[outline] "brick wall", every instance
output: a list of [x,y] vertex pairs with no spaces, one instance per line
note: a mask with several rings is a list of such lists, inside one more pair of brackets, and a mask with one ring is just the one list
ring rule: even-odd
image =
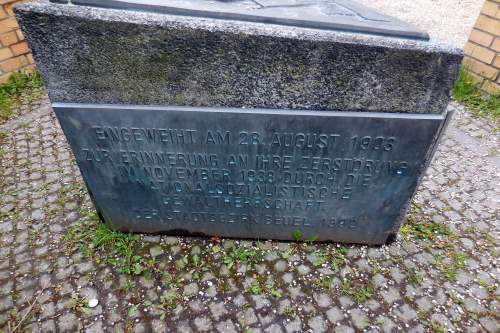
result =
[[480,83],[482,89],[491,93],[500,93],[500,0],[485,0],[483,7],[469,38],[469,40],[464,49],[465,56],[464,61],[474,79]]
[[30,1],[28,0],[0,0],[0,84],[6,81],[12,72],[23,70],[31,70],[35,68],[34,61],[27,44],[20,30],[16,20],[13,14],[13,6],[18,3]]

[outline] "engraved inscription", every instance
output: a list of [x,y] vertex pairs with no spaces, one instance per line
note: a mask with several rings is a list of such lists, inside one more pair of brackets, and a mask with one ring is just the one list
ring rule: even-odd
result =
[[[266,133],[249,130],[243,130],[236,133],[226,130],[209,129],[203,132],[190,128],[163,128],[111,127],[92,124],[88,134],[95,137],[95,146],[80,147],[81,154],[77,158],[96,165],[107,164],[122,184],[137,183],[161,196],[164,208],[174,213],[186,211],[228,209],[245,211],[251,209],[295,212],[324,211],[327,203],[337,200],[353,200],[358,192],[368,191],[379,174],[395,177],[401,176],[411,167],[407,161],[393,160],[392,153],[397,147],[397,137],[356,135],[344,137],[337,133],[305,132],[272,132]],[[120,143],[130,143],[149,150],[112,148]],[[240,150],[237,146],[252,146],[256,154],[234,154]],[[228,146],[223,153],[207,153],[209,146]],[[196,148],[187,153],[178,148],[190,145]],[[373,152],[368,159],[364,154],[368,151]],[[141,214],[152,220],[152,214]],[[109,149],[98,148],[106,145]],[[255,220],[247,216],[248,221]]]
[[[425,145],[410,146],[412,141],[399,126],[410,121],[403,119],[375,120],[368,117],[351,118],[325,113],[320,116],[282,115],[278,113],[250,113],[203,111],[149,110],[150,117],[141,117],[136,110],[120,110],[118,106],[110,110],[87,109],[79,110],[55,109],[69,138],[79,165],[98,206],[103,203],[103,215],[119,222],[125,220],[128,227],[134,230],[186,230],[206,233],[236,235],[238,229],[253,237],[261,230],[268,228],[272,237],[289,238],[293,230],[299,229],[312,235],[353,232],[373,228],[378,219],[396,218],[402,206],[413,189],[421,172],[426,153],[439,126],[439,121],[421,120],[432,127],[420,133],[426,141]],[[79,130],[77,138],[72,135],[76,123]],[[158,121],[147,120],[157,112]]]

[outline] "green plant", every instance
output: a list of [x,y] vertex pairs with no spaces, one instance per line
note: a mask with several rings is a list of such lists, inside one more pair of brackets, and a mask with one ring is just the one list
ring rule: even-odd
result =
[[299,241],[302,240],[303,236],[301,231],[298,229],[296,229],[292,231],[292,236],[295,241]]
[[329,276],[322,276],[315,280],[314,285],[321,289],[326,289],[326,290],[330,289],[333,281],[333,277]]
[[451,282],[457,281],[458,270],[464,268],[466,264],[467,256],[466,254],[459,252],[447,251],[447,258],[451,260],[451,262],[445,262],[442,257],[437,257],[435,261],[435,265],[438,270],[442,273],[445,279]]
[[447,332],[446,328],[436,321],[434,320],[432,320],[429,325],[432,330],[432,332],[437,333],[445,333]]
[[373,287],[369,284],[363,285],[359,283],[355,285],[350,279],[344,279],[340,285],[340,289],[341,293],[347,296],[351,296],[355,301],[355,302],[359,304],[363,303],[370,298],[373,294]]
[[0,130],[0,144],[4,142],[3,141],[7,138],[8,134],[7,132]]
[[95,258],[97,262],[103,260],[110,264],[120,272],[132,275],[139,275],[143,273],[147,264],[142,256],[136,255],[136,249],[139,245],[139,236],[120,232],[111,229],[106,225],[100,222],[95,211],[91,211],[86,215],[82,221],[69,227],[63,238],[69,253],[80,250],[83,256]]
[[420,285],[422,282],[422,276],[419,275],[414,268],[410,268],[408,269],[408,273],[406,276],[406,282],[415,287]]
[[326,262],[328,258],[327,254],[323,251],[321,250],[317,250],[314,254],[314,259],[312,263],[315,267],[320,267]]
[[463,104],[469,108],[475,113],[481,115],[488,115],[496,120],[500,120],[500,94],[487,94],[480,90],[479,85],[475,82],[465,66],[462,66],[459,73],[459,76],[454,85],[453,90],[453,98],[457,101]]
[[293,249],[289,248],[285,250],[280,253],[280,254],[283,259],[287,259],[291,257],[293,253]]
[[176,308],[178,303],[180,300],[180,296],[172,289],[171,289],[165,292],[160,298],[160,302],[156,306],[157,309],[162,311],[161,318],[163,321],[166,315],[166,314],[170,312]]
[[319,238],[318,236],[314,235],[309,237],[304,241],[309,244],[314,244],[312,243],[318,242]]
[[89,306],[88,305],[88,301],[86,297],[80,297],[76,292],[72,292],[71,298],[68,304],[69,309],[77,313],[87,314],[90,310]]
[[282,296],[282,292],[275,287],[274,283],[270,282],[266,284],[266,291],[270,293],[273,296],[277,298],[281,298]]
[[406,238],[410,238],[418,240],[434,240],[438,236],[450,237],[454,236],[450,229],[444,225],[426,219],[420,220],[418,216],[418,206],[412,206],[409,210],[407,217],[406,223],[401,227],[400,232],[401,235]]
[[297,312],[295,307],[289,306],[287,306],[283,311],[283,316],[287,318],[292,319],[296,317],[297,316]]
[[230,251],[224,256],[223,260],[229,270],[237,263],[251,266],[259,260],[260,260],[261,256],[259,252],[253,249],[243,248],[232,247]]
[[256,295],[262,294],[262,289],[258,283],[253,283],[245,290],[251,294]]
[[5,120],[9,118],[14,114],[13,107],[21,103],[23,95],[29,99],[34,99],[38,98],[43,90],[43,82],[39,73],[37,72],[31,73],[17,72],[12,74],[6,82],[0,85],[0,120]]
[[347,248],[343,247],[339,247],[332,252],[330,256],[330,261],[331,267],[334,272],[339,272],[341,268],[345,265],[345,260],[347,253]]

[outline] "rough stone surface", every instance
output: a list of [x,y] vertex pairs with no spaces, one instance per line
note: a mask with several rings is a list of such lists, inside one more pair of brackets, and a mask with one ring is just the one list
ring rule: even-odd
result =
[[90,5],[95,7],[145,11],[157,13],[218,18],[222,15],[227,19],[233,19],[252,22],[263,22],[275,24],[356,32],[423,39],[428,39],[428,35],[416,29],[407,23],[371,10],[367,7],[360,6],[356,2],[339,0],[321,1],[294,0],[293,2],[276,4],[275,0],[261,0],[257,2],[250,2],[243,0],[202,2],[196,1],[174,0],[71,0],[72,4]]
[[41,3],[17,6],[17,17],[45,80],[52,102],[62,102],[247,107],[394,112],[441,113],[449,102],[449,91],[456,76],[462,56],[461,51],[438,43],[276,25],[163,15],[149,13]]
[[[88,258],[79,250],[68,251],[69,244],[64,240],[72,226],[83,223],[93,208],[62,132],[46,100],[21,106],[15,111],[20,116],[0,125],[3,135],[0,144],[0,227],[7,232],[0,232],[0,332],[15,327],[31,304],[35,304],[19,329],[28,332],[73,332],[77,331],[128,332],[310,332],[315,330],[329,332],[355,332],[363,329],[369,332],[497,332],[500,323],[498,318],[499,290],[498,258],[500,242],[499,215],[500,182],[498,149],[500,136],[490,121],[473,118],[467,110],[455,104],[451,105],[457,112],[416,195],[408,221],[393,244],[377,247],[331,244],[309,244],[159,236],[155,242],[148,236],[139,236],[140,248],[134,253],[144,259],[145,271],[137,275],[121,272],[105,259],[106,252]],[[100,302],[97,307],[83,311],[84,297],[95,297]],[[45,214],[42,219],[34,219],[32,214],[40,208]],[[308,259],[324,257],[328,259],[321,265]],[[302,276],[297,268],[302,265],[309,269]],[[475,244],[472,249],[462,238],[470,239]],[[177,260],[185,263],[179,267],[173,265]],[[429,228],[435,233],[422,233]],[[201,259],[194,264],[194,255]],[[288,265],[276,264],[285,260]]]

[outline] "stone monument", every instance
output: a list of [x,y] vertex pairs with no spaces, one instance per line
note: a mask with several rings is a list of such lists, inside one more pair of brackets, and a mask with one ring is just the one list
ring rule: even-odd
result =
[[446,107],[462,56],[461,51],[428,39],[428,35],[407,24],[345,0],[238,0],[234,1],[174,0],[56,0],[19,5],[15,12],[44,79],[55,112],[68,139],[97,211],[104,222],[121,231],[289,240],[298,238],[371,244],[381,244],[394,237],[449,118]]

